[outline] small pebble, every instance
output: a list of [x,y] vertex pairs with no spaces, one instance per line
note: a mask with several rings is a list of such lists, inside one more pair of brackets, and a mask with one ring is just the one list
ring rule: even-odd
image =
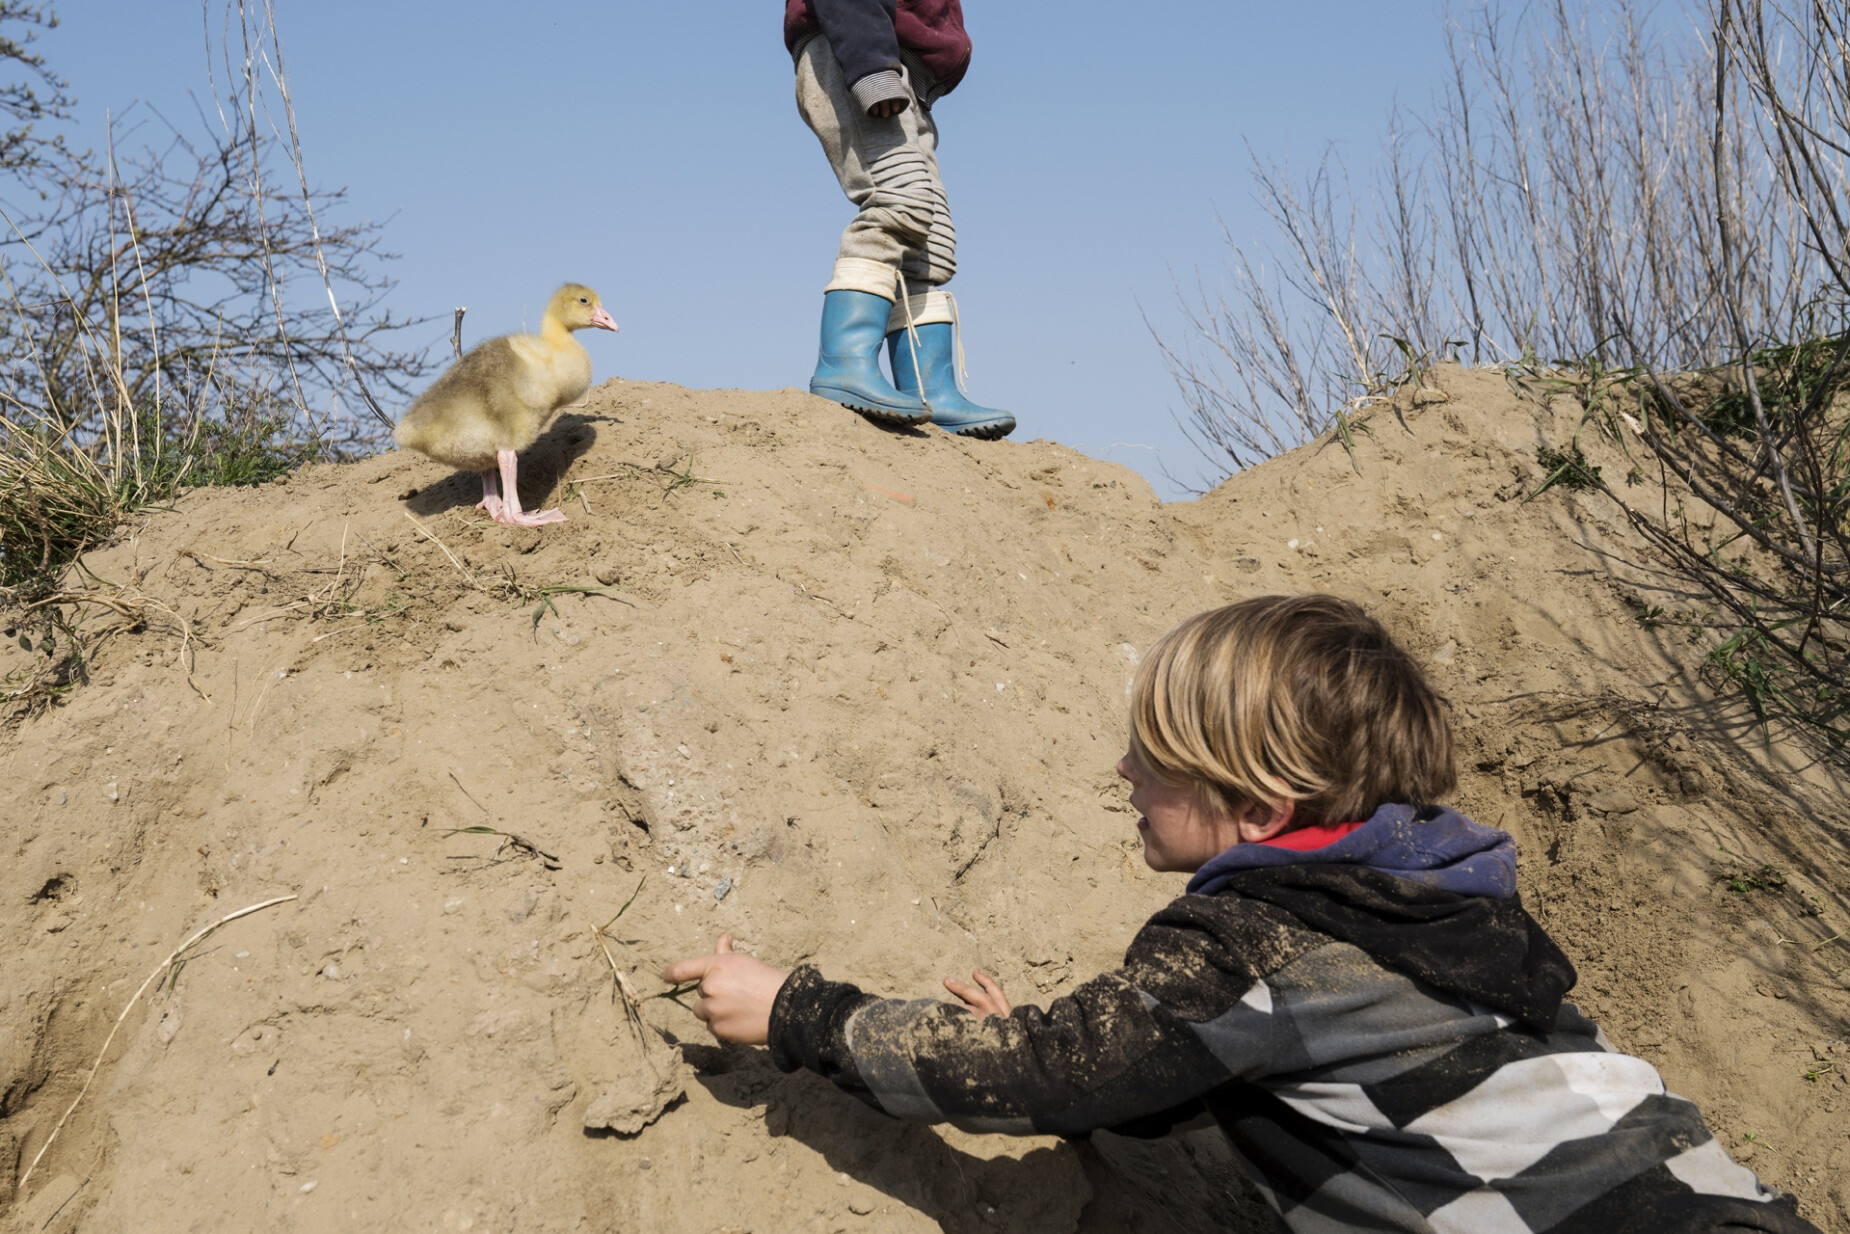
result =
[[312,1180],[302,1184],[299,1189],[301,1193],[306,1194],[315,1190],[318,1185],[316,1181]]
[[652,1169],[652,1162],[650,1158],[644,1157],[639,1161],[639,1168],[643,1170],[648,1170]]
[[728,877],[721,880],[714,889],[714,896],[717,901],[723,901],[731,891],[733,884],[732,880]]

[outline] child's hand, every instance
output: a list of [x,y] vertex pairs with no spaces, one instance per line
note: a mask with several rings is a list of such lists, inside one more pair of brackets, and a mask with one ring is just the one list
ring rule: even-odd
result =
[[788,973],[747,955],[732,952],[732,935],[724,933],[718,940],[714,954],[680,961],[663,970],[662,979],[675,985],[698,982],[691,1008],[717,1039],[730,1043],[762,1045],[768,1042],[769,1020],[774,1001]]
[[974,970],[972,974],[975,985],[967,985],[952,978],[943,979],[944,986],[965,1004],[968,1009],[980,1019],[995,1016],[1007,1017],[1011,1011],[1011,1006],[1001,986],[992,978],[980,970]]

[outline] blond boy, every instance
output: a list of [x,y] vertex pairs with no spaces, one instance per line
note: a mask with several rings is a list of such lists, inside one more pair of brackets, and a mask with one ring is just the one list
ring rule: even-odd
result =
[[1512,838],[1435,804],[1455,786],[1452,741],[1444,705],[1412,660],[1355,604],[1315,595],[1258,598],[1196,616],[1162,638],[1144,660],[1133,687],[1129,752],[1119,761],[1151,868],[1193,874],[1185,895],[1154,915],[1129,946],[1123,967],[1090,980],[1046,1008],[1012,1007],[993,980],[945,983],[964,1003],[882,1000],[804,966],[787,974],[719,944],[716,953],[671,965],[667,979],[700,982],[695,1011],[721,1040],[768,1044],[781,1069],[811,1068],[890,1115],[984,1132],[1086,1134],[1101,1128],[1148,1136],[1211,1115],[1286,1230],[1650,1234],[1732,1230],[1816,1234],[1791,1203],[1730,1159],[1690,1102],[1669,1093],[1650,1064],[1619,1052],[1563,996],[1576,980],[1571,964],[1519,903]]

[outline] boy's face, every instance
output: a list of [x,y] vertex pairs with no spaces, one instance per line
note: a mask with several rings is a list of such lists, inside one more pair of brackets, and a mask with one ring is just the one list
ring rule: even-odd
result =
[[1140,816],[1137,824],[1147,864],[1155,871],[1193,873],[1213,857],[1244,838],[1238,821],[1205,803],[1205,797],[1191,785],[1172,786],[1160,781],[1144,767],[1133,752],[1127,752],[1117,763],[1116,772],[1131,784],[1130,803]]

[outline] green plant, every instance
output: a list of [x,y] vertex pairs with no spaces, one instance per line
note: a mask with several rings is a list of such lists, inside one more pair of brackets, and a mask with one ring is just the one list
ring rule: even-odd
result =
[[1744,895],[1752,891],[1782,891],[1789,885],[1784,873],[1770,865],[1763,865],[1750,872],[1737,873],[1723,876],[1728,890],[1733,894]]
[[671,465],[661,469],[667,472],[669,478],[664,488],[664,495],[671,495],[681,489],[700,484],[717,485],[721,481],[696,475],[694,471],[695,456],[691,454],[682,463],[682,469],[676,472]]
[[9,673],[0,692],[0,715],[11,716],[29,715],[46,709],[88,678],[88,644],[70,607],[46,603],[39,608],[17,613],[1,631],[32,657],[27,666]]
[[491,587],[517,604],[535,603],[531,615],[531,628],[536,641],[540,623],[547,612],[560,615],[551,597],[563,594],[598,596],[622,603],[628,603],[605,587],[596,585],[558,584],[535,586],[521,583],[512,564],[503,563],[501,567],[502,579]]
[[457,835],[490,835],[502,838],[492,857],[499,857],[504,850],[511,849],[540,861],[545,868],[555,870],[562,868],[562,862],[553,854],[541,848],[529,839],[508,831],[484,825],[448,829],[443,833],[445,837]]
[[1530,496],[1530,500],[1554,486],[1576,491],[1596,489],[1602,486],[1600,467],[1589,463],[1579,445],[1573,444],[1565,451],[1545,445],[1539,446],[1536,452],[1537,461],[1547,472],[1545,479]]

